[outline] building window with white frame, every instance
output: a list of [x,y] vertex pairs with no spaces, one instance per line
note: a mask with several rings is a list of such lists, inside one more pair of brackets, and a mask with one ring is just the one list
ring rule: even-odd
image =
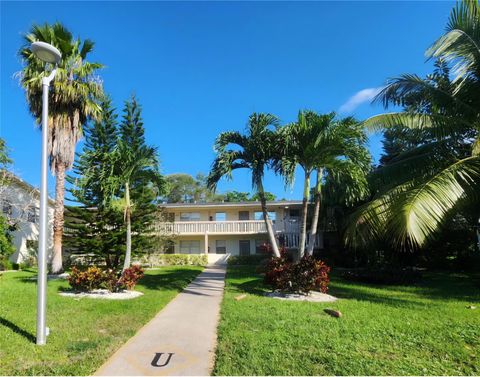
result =
[[200,213],[196,212],[182,212],[180,215],[180,221],[200,221]]
[[226,213],[224,212],[216,212],[215,217],[215,221],[226,221]]
[[226,254],[226,240],[216,240],[216,253],[219,254]]
[[[260,221],[260,220],[264,220],[263,213],[264,212],[255,212],[254,215],[255,220]],[[269,219],[274,223],[275,223],[276,217],[276,212],[270,212],[269,210],[268,215]]]
[[185,254],[200,254],[200,241],[198,240],[187,240],[185,241],[180,241],[180,253]]
[[27,221],[33,223],[38,223],[39,221],[39,212],[38,208],[34,207],[29,207],[27,210]]

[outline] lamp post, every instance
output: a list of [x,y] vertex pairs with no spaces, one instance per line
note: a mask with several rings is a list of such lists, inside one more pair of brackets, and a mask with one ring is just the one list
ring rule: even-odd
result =
[[37,291],[37,312],[36,345],[42,345],[46,344],[47,331],[46,322],[46,297],[47,275],[46,265],[47,265],[48,204],[47,181],[48,162],[47,159],[48,123],[48,95],[50,82],[54,79],[56,72],[56,68],[61,59],[61,53],[53,46],[44,42],[34,42],[31,46],[32,51],[36,57],[46,63],[54,64],[54,68],[48,77],[42,77],[42,142],[41,165],[40,209],[39,229],[38,266]]

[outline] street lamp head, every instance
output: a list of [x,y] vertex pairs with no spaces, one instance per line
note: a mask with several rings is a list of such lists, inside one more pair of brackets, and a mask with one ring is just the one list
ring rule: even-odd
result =
[[56,64],[60,62],[61,58],[61,54],[59,50],[50,44],[43,42],[39,42],[32,43],[31,48],[32,52],[34,53],[37,58],[47,63]]

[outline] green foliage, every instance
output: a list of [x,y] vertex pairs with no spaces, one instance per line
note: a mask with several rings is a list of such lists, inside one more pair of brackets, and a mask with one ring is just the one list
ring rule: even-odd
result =
[[247,192],[231,191],[229,191],[225,193],[225,201],[228,202],[241,202],[248,201],[250,200],[249,193]]
[[206,202],[219,201],[223,200],[223,195],[217,195],[208,189],[205,174],[199,173],[194,177],[188,174],[180,173],[178,174],[172,174],[165,177],[167,188],[167,193],[164,199],[169,203],[192,202]]
[[175,266],[190,265],[195,266],[206,266],[208,263],[208,256],[205,254],[153,254],[148,257],[142,259],[142,263],[148,264],[148,265],[153,267],[158,266],[168,265]]
[[[399,106],[403,108],[402,112],[381,114],[367,120],[365,124],[370,130],[391,129],[386,141],[386,152],[382,166],[373,173],[371,178],[374,195],[371,201],[360,207],[352,216],[346,235],[347,242],[356,247],[364,247],[383,238],[389,240],[397,248],[411,249],[426,245],[436,237],[448,217],[470,206],[477,206],[480,177],[480,141],[479,137],[480,101],[480,56],[477,49],[480,44],[480,6],[478,2],[465,0],[458,3],[451,13],[446,32],[427,52],[428,56],[437,60],[435,71],[425,78],[408,74],[389,80],[376,99],[386,106]],[[394,137],[399,137],[398,142],[394,143]]]
[[101,64],[88,61],[88,56],[93,50],[94,43],[87,39],[82,42],[79,38],[75,38],[61,23],[57,22],[53,24],[33,25],[29,33],[24,36],[24,44],[19,51],[23,64],[23,69],[18,74],[22,86],[25,90],[31,114],[41,123],[42,99],[42,78],[50,75],[45,70],[45,63],[39,60],[31,50],[32,42],[41,41],[49,43],[56,47],[62,53],[62,58],[58,65],[55,80],[51,83],[52,89],[49,93],[49,109],[52,125],[49,129],[49,157],[52,170],[56,171],[58,165],[63,164],[68,170],[74,162],[75,148],[76,144],[82,135],[82,127],[89,119],[101,117],[101,108],[99,102],[103,96],[102,82],[98,77],[98,70],[102,68]]
[[285,250],[282,250],[279,258],[274,257],[269,260],[265,267],[265,283],[271,286],[274,290],[278,290],[285,293],[298,293],[307,294],[314,289],[325,294],[328,290],[330,268],[324,262],[317,260],[311,256],[305,255],[296,262],[292,261]]
[[13,245],[12,239],[7,220],[1,212],[0,215],[0,269],[8,269],[10,266],[8,258],[15,252],[15,248]]
[[[265,190],[264,195],[266,201],[275,201],[276,199],[276,195],[273,194],[273,193],[266,191]],[[260,195],[257,191],[257,193],[253,194],[249,200],[250,201],[260,201],[261,199]]]
[[[102,120],[93,123],[86,128],[86,142],[75,166],[75,176],[68,179],[75,185],[71,192],[79,206],[71,206],[67,208],[65,237],[67,246],[75,254],[94,253],[97,262],[105,262],[108,267],[116,269],[124,259],[126,231],[124,215],[127,209],[131,214],[132,246],[133,254],[147,252],[159,242],[159,236],[148,230],[163,215],[157,206],[159,196],[163,194],[164,183],[159,171],[155,148],[147,146],[145,142],[140,106],[134,97],[125,104],[122,125],[117,125],[117,116],[109,98],[102,103],[103,115]],[[130,203],[127,207],[125,197],[125,184],[129,181]]]
[[112,292],[117,292],[123,289],[132,290],[138,282],[144,275],[144,270],[139,266],[135,265],[126,269],[122,272],[111,269],[107,269],[105,270],[96,266],[91,266],[84,270],[82,270],[74,266],[69,274],[68,281],[71,287],[76,291],[84,291],[89,292],[96,289],[105,288]]

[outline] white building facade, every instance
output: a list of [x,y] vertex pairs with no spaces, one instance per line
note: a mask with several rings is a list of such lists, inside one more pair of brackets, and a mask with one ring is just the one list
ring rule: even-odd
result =
[[[259,202],[227,202],[223,203],[203,203],[199,204],[181,203],[164,204],[164,209],[168,214],[168,222],[158,223],[158,230],[173,235],[174,240],[170,248],[167,252],[179,254],[206,254],[253,255],[263,253],[262,245],[268,242],[268,235]],[[278,243],[290,249],[298,248],[300,232],[301,201],[276,201],[267,203],[269,215]],[[320,249],[323,247],[322,233],[317,236],[315,246]]]
[[[38,246],[40,201],[39,190],[19,178],[11,173],[7,174],[0,184],[0,209],[14,229],[12,233],[13,242],[16,249],[15,253],[9,257],[12,263],[22,263],[36,257]],[[49,198],[48,218],[49,216],[48,236],[47,243],[50,257],[53,247],[53,223],[54,201]]]

